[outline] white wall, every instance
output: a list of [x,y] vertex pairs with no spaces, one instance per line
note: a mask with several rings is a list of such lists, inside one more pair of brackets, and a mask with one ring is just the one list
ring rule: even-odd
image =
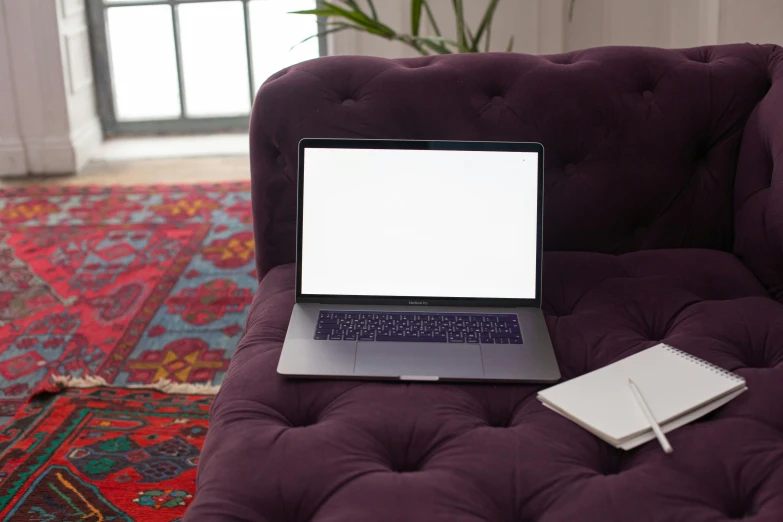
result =
[[[493,27],[492,50],[504,50],[510,34],[515,35],[515,52],[547,54],[605,45],[636,45],[666,47],[685,47],[740,42],[783,44],[783,0],[576,0],[573,21],[567,21],[568,0],[501,0]],[[379,37],[351,31],[334,34],[331,48],[335,54],[361,54],[388,57],[417,56],[416,52],[402,44],[389,42]],[[395,29],[410,31],[409,0],[378,0],[380,19]],[[454,33],[454,18],[450,0],[430,0],[441,28],[451,37]],[[466,0],[467,17],[472,27],[477,26],[488,0]]]
[[[636,45],[666,47],[669,43],[670,26],[669,22],[670,0],[657,0],[653,2],[646,0],[576,0],[572,22],[566,23],[565,36],[565,50],[571,50],[606,45]],[[691,0],[684,0],[685,4]]]
[[783,0],[720,0],[719,42],[723,43],[747,41],[757,43],[775,43],[783,45]]
[[[491,51],[504,51],[511,35],[515,37],[514,51],[536,54],[561,52],[563,48],[563,33],[565,17],[564,3],[560,0],[501,0],[494,18]],[[416,51],[398,42],[390,42],[377,36],[351,31],[345,31],[332,35],[329,48],[334,55],[357,54],[378,56],[390,58],[419,56]],[[410,33],[410,0],[376,0],[380,20],[398,31]],[[437,22],[445,37],[454,38],[456,27],[451,0],[429,0]],[[487,4],[486,0],[469,0],[465,2],[467,20],[473,30],[477,27]],[[422,33],[433,34],[428,23],[422,23]]]
[[25,152],[18,125],[16,107],[17,103],[12,80],[12,73],[7,25],[3,3],[0,1],[0,176],[13,176],[26,174],[27,168]]
[[783,44],[783,0],[576,0],[573,21],[565,27],[565,49],[571,50],[602,45],[639,45],[665,47],[684,47],[742,42]]
[[[0,147],[0,175],[31,173],[36,174],[55,174],[76,172],[85,164],[102,139],[100,125],[95,108],[88,34],[85,19],[84,0],[0,0],[0,12],[4,23],[0,37],[0,116],[0,144],[9,143],[9,147]],[[24,161],[20,162],[16,156],[21,141]],[[8,122],[16,122],[13,129]]]

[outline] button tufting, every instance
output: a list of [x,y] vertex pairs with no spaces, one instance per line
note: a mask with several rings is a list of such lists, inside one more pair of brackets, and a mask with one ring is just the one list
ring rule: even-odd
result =
[[389,465],[390,471],[396,473],[411,473],[421,471],[421,468],[418,463],[410,462],[406,459],[392,459]]
[[408,69],[415,69],[428,67],[432,65],[434,65],[431,60],[426,60],[428,61],[424,61],[421,63],[409,63],[404,66]]
[[487,418],[486,422],[488,426],[495,428],[508,428],[512,426],[513,418],[513,411],[508,414],[500,415],[491,415]]
[[775,367],[777,365],[765,359],[763,355],[763,351],[757,350],[745,350],[740,356],[745,368],[748,369],[770,369]]
[[316,424],[319,420],[318,415],[310,412],[305,412],[295,417],[288,418],[289,424],[291,428],[305,428]]
[[[248,316],[248,330],[211,413],[211,445],[200,460],[199,491],[187,520],[202,520],[218,509],[228,518],[295,519],[428,520],[593,520],[622,521],[713,519],[783,520],[780,477],[783,419],[772,398],[780,394],[783,365],[783,307],[770,297],[781,285],[761,283],[754,270],[772,267],[763,239],[773,232],[771,209],[777,205],[772,164],[780,150],[774,139],[774,103],[760,104],[771,76],[781,84],[776,49],[737,45],[710,50],[586,50],[555,59],[511,54],[479,61],[446,56],[414,60],[416,68],[431,60],[433,68],[421,73],[370,57],[325,59],[298,65],[277,83],[264,85],[255,106],[254,200],[272,204],[256,206],[260,268],[264,278],[257,305]],[[748,379],[752,391],[675,433],[675,457],[663,456],[655,441],[629,452],[616,449],[539,404],[535,386],[425,384],[406,386],[278,379],[275,370],[294,300],[296,196],[292,140],[301,135],[362,134],[364,121],[348,117],[366,111],[376,113],[379,126],[407,135],[423,132],[416,117],[396,118],[393,110],[412,105],[433,115],[429,133],[469,137],[481,131],[507,138],[538,133],[554,153],[549,157],[558,189],[550,190],[542,289],[547,318],[565,380],[631,355],[661,339],[689,346]],[[557,121],[546,121],[542,97],[572,100],[585,114],[566,113]],[[697,63],[712,60],[722,72],[713,76],[709,108],[690,86],[710,72]],[[670,100],[669,93],[680,93],[681,112],[648,115]],[[736,257],[726,243],[735,215],[738,241]],[[562,82],[563,68],[548,61],[578,64],[569,82]],[[405,89],[363,82],[381,70],[388,85],[405,85]],[[735,214],[730,198],[736,176],[738,201],[748,200]],[[670,205],[675,190],[692,181],[681,199]],[[423,91],[413,104],[404,94],[412,88]],[[457,86],[455,99],[441,100],[440,93]],[[504,121],[479,121],[476,111],[489,108],[487,118]],[[335,131],[328,117],[347,119]],[[624,114],[622,92],[629,97],[630,114]],[[518,86],[552,86],[552,93]],[[643,157],[628,158],[628,150],[640,150]],[[617,184],[644,188],[620,192]],[[273,492],[259,502],[258,491]],[[226,484],[227,469],[236,480]],[[733,136],[744,142],[738,151]]]
[[701,155],[695,160],[696,166],[697,168],[702,169],[707,167],[708,163],[707,159],[705,155]]
[[706,63],[704,64],[710,63],[712,56],[706,49],[694,58],[691,60],[693,61],[701,63]]
[[747,501],[744,506],[741,502],[738,502],[728,510],[727,517],[731,520],[742,520],[752,518],[755,514],[753,511],[752,507],[747,505]]
[[599,473],[604,476],[618,475],[623,471],[621,467],[622,459],[622,455],[618,453],[614,452],[602,458],[600,465]]

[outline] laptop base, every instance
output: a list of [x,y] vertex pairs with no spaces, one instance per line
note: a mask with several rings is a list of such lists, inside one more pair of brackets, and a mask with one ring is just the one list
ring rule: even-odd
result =
[[[294,307],[278,366],[278,373],[294,377],[378,379],[422,381],[486,381],[551,383],[560,379],[560,374],[544,318],[540,309],[529,307],[515,309],[412,306],[369,306],[298,303]],[[505,344],[339,340],[315,340],[319,317],[324,310],[376,313],[389,312],[411,312],[422,314],[516,314],[523,339],[523,344]]]

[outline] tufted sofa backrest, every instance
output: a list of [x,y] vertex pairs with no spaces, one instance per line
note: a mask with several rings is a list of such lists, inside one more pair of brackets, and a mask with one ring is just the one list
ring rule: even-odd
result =
[[770,87],[766,95],[754,110],[746,124],[739,156],[734,197],[735,217],[735,240],[734,251],[764,284],[773,297],[783,303],[783,48],[773,47],[769,64]]
[[[356,56],[323,58],[293,66],[274,75],[260,88],[251,119],[251,153],[254,224],[259,278],[276,265],[295,261],[297,143],[303,137],[539,141],[545,146],[545,249],[617,253],[656,248],[699,247],[731,251],[734,238],[734,189],[741,140],[748,119],[769,90],[782,55],[780,47],[744,44],[676,50],[624,47],[606,47],[549,56],[502,53],[444,56],[394,60]],[[770,164],[765,175],[751,186],[770,180]],[[755,147],[763,147],[764,136],[754,136]]]

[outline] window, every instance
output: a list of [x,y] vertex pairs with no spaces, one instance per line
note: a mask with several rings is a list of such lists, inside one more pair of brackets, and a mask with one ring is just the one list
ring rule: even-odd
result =
[[314,16],[291,15],[291,11],[316,8],[316,0],[89,0],[90,23],[100,111],[105,133],[110,136],[120,134],[213,132],[247,129],[248,118],[255,92],[270,75],[287,66],[319,56],[325,51],[323,37],[299,42],[318,32],[318,19]]

